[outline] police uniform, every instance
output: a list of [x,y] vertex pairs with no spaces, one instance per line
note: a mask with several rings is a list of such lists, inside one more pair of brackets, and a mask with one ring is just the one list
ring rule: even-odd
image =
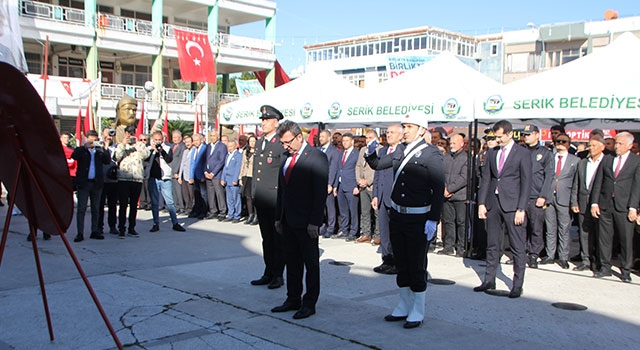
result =
[[[425,234],[425,225],[428,221],[439,222],[444,200],[444,183],[443,156],[439,149],[422,139],[413,144],[408,144],[404,150],[398,149],[393,154],[378,158],[375,152],[365,158],[372,169],[378,170],[393,167],[395,180],[391,195],[390,228],[390,236],[396,267],[398,272],[396,282],[400,290],[401,302],[391,315],[384,318],[388,321],[397,321],[406,318],[405,328],[412,328],[420,324],[424,316],[424,294],[426,290],[427,251],[429,243]],[[427,118],[423,115],[410,115],[406,117],[405,123],[421,125],[426,129],[426,121],[413,123],[413,118]],[[419,313],[418,318],[412,318],[415,311]]]
[[[285,152],[279,138],[274,130],[274,135],[269,139],[264,135],[256,141],[253,168],[253,179],[252,195],[263,242],[263,256],[265,264],[265,268],[262,278],[251,282],[254,285],[270,284],[273,288],[277,287],[274,283],[282,285],[282,277],[285,263],[283,255],[282,246],[279,241],[279,237],[274,228],[278,183],[278,173],[280,165],[280,157]],[[266,105],[261,107],[261,114],[260,119],[274,118],[279,120],[283,120],[283,115],[274,107]]]

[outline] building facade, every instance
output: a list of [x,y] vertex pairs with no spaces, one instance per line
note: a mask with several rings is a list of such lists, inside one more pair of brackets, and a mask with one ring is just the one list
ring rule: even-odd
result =
[[[67,84],[82,81],[100,81],[93,93],[93,107],[98,117],[114,118],[116,102],[126,93],[141,101],[147,100],[146,107],[153,120],[163,107],[168,109],[170,119],[194,121],[194,101],[197,91],[196,84],[181,82],[174,28],[207,34],[215,57],[217,74],[221,74],[226,82],[230,73],[271,69],[275,61],[275,21],[276,3],[264,0],[155,0],[148,1],[98,0],[77,1],[73,0],[11,0],[19,2],[20,24],[26,58],[32,83],[43,74],[46,60],[49,85],[58,80]],[[47,96],[46,103],[63,132],[71,130],[76,117],[79,103],[74,91],[69,90],[69,96]],[[265,39],[233,35],[233,26],[261,21],[265,23]],[[214,105],[222,96],[210,92],[208,99],[210,105]],[[156,88],[149,94],[143,87],[150,80]],[[45,41],[49,41],[48,55],[45,60]],[[43,92],[39,84],[34,84],[42,96]]]
[[625,32],[631,32],[640,37],[640,17],[628,17],[617,19],[588,22],[553,24],[536,27],[531,22],[528,29],[483,35],[471,36],[431,27],[424,27],[360,36],[305,46],[306,56],[306,69],[329,68],[360,87],[369,86],[388,79],[387,64],[389,55],[431,56],[447,50],[455,54],[465,63],[501,83],[508,83],[567,63],[611,43],[616,37]]

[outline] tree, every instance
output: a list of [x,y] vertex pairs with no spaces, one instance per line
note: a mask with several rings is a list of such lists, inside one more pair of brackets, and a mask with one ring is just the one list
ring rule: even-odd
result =
[[[235,75],[231,77],[230,76],[229,87],[229,91],[227,91],[227,93],[236,94],[238,94],[236,83],[236,79],[245,80],[251,80],[256,79],[255,75],[251,72],[242,72],[240,76]],[[218,93],[222,93],[223,81],[222,77],[217,78],[217,84],[216,89]]]

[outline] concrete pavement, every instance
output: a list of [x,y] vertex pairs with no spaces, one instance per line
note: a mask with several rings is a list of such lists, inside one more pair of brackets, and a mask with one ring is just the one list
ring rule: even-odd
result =
[[[635,348],[640,340],[640,277],[632,273],[633,282],[625,285],[616,278],[594,279],[590,273],[565,270],[556,265],[541,265],[538,270],[527,269],[523,297],[512,299],[473,292],[472,288],[480,283],[484,270],[482,261],[429,254],[430,277],[454,280],[451,286],[428,285],[425,323],[419,329],[404,330],[401,323],[388,323],[382,319],[398,302],[394,276],[376,274],[371,269],[381,262],[374,246],[321,238],[321,293],[316,315],[304,320],[292,320],[293,312],[274,314],[269,310],[286,299],[286,288],[269,290],[264,286],[250,286],[249,281],[259,277],[263,269],[260,234],[257,226],[180,218],[187,229],[186,233],[172,232],[167,214],[161,214],[162,223],[160,232],[149,233],[152,213],[140,210],[137,230],[142,237],[122,240],[108,234],[103,242],[89,239],[72,245],[123,345],[135,349],[411,349],[492,348],[517,347],[521,349],[556,349]],[[25,217],[14,216],[0,270],[0,349],[110,349],[114,343],[59,237],[46,241],[39,235],[38,244],[55,335],[53,343],[49,340],[31,246],[26,240],[27,227]],[[508,290],[512,273],[511,266],[503,265],[497,288]],[[589,308],[585,311],[566,311],[550,306],[556,302],[575,302]],[[67,236],[71,241],[76,234],[73,222]],[[351,262],[346,266],[333,266],[332,261]],[[6,217],[6,206],[0,209],[0,217]]]

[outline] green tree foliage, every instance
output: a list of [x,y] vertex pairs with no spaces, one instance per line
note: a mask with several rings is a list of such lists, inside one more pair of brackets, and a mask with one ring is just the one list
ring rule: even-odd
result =
[[[236,75],[230,77],[229,86],[229,91],[226,93],[238,94],[237,89],[236,83],[236,79],[245,80],[251,80],[256,79],[255,75],[251,72],[242,72],[240,76]],[[220,76],[217,80],[216,90],[218,93],[222,93],[223,87],[223,80]]]

